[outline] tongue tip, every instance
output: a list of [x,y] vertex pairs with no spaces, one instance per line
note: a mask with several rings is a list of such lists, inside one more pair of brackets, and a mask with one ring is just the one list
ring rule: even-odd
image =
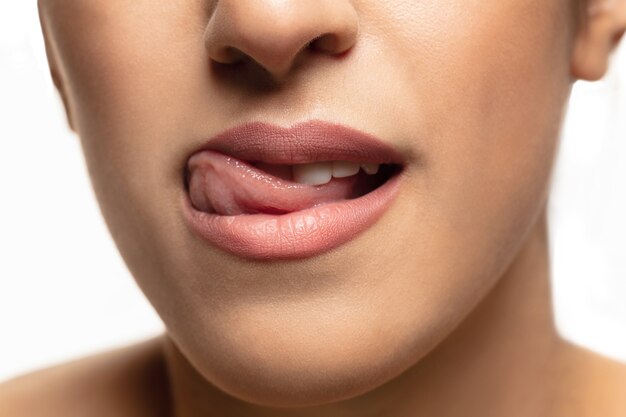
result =
[[371,186],[374,176],[369,176],[361,172],[353,176],[341,178],[332,178],[328,183],[320,185],[306,185],[279,178],[261,170],[262,164],[254,165],[214,151],[208,151],[190,161],[188,172],[189,194],[192,199],[192,203],[198,210],[220,215],[265,214],[280,215],[306,209],[325,203],[356,198],[372,190]]

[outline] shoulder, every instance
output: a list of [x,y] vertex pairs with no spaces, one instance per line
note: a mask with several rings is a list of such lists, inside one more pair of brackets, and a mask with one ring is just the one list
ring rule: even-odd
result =
[[607,404],[605,416],[626,416],[626,364],[606,357],[599,354],[590,353],[590,376],[589,391],[599,404]]
[[576,413],[569,415],[618,417],[626,416],[626,403],[624,399],[626,395],[626,364],[612,359],[584,347],[568,343],[568,348],[561,359],[563,375],[567,375],[564,396],[571,405],[576,405]]
[[57,417],[73,415],[136,417],[154,417],[167,415],[168,401],[165,366],[161,354],[161,340],[157,338],[138,344],[91,356],[21,376],[0,384],[0,417],[9,416],[34,417]]

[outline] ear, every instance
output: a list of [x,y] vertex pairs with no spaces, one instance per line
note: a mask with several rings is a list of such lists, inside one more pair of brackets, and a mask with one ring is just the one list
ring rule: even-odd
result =
[[68,98],[65,84],[59,67],[57,54],[55,49],[49,32],[47,28],[46,18],[42,9],[42,1],[38,1],[38,7],[39,17],[43,36],[48,64],[52,81],[62,100],[68,124],[70,129],[75,132],[75,129],[72,116],[70,110]]
[[610,55],[619,42],[626,28],[626,0],[588,0],[586,15],[582,17],[583,22],[578,30],[574,43],[571,61],[571,75],[576,79],[595,81],[603,77],[607,70]]

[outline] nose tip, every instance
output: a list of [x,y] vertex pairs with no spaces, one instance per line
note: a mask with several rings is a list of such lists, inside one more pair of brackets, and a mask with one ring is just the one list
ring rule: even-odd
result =
[[291,70],[297,57],[306,50],[312,50],[330,56],[339,56],[353,47],[356,41],[358,32],[358,15],[348,0],[218,0],[207,26],[205,34],[205,43],[210,59],[218,63],[229,64],[250,59],[270,73],[276,79],[283,79]]

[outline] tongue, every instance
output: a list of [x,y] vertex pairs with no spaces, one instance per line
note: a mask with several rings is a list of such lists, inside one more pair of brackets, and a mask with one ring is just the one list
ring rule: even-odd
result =
[[191,157],[188,164],[188,182],[191,201],[196,209],[206,212],[212,212],[222,215],[231,215],[261,213],[274,214],[282,214],[305,209],[324,203],[353,197],[356,176],[338,179],[333,178],[329,183],[318,186],[306,185],[280,178],[240,160],[217,152],[206,150]]

